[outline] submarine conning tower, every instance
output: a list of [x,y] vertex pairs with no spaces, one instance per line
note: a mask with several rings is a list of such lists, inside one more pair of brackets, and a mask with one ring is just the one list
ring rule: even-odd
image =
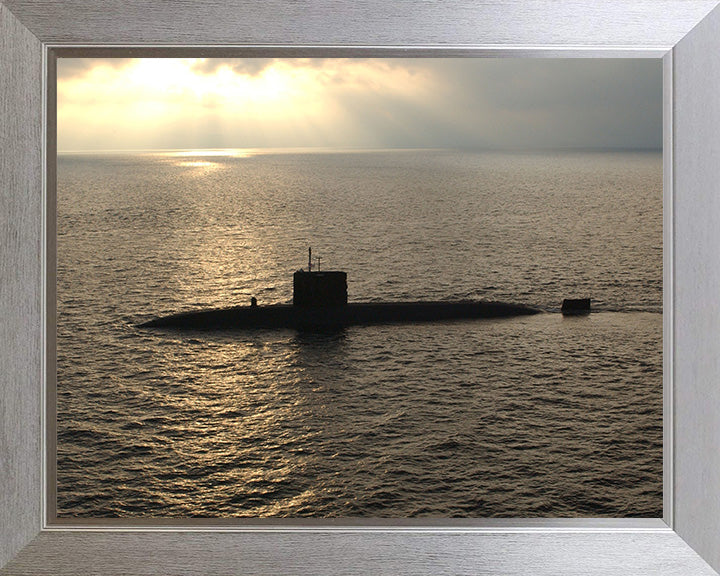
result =
[[308,252],[308,270],[299,270],[294,273],[293,280],[293,305],[301,307],[324,307],[343,306],[347,304],[347,274],[343,271],[320,271],[318,266],[318,270],[312,271],[312,263],[311,248]]

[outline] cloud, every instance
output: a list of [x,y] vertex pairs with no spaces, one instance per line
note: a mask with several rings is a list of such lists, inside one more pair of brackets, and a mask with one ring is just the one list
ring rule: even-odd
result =
[[457,111],[450,117],[464,122],[467,129],[475,131],[477,144],[492,147],[618,147],[659,148],[662,144],[662,68],[659,60],[591,59],[459,59],[438,61],[421,61],[433,71],[447,108]]
[[[249,76],[258,76],[272,66],[283,63],[290,63],[293,67],[320,70],[326,68],[329,62],[331,68],[334,63],[346,61],[342,59],[324,58],[258,58],[251,57],[247,58],[204,58],[198,59],[192,65],[192,69],[202,75],[212,75],[224,68],[228,69],[237,74]],[[358,58],[351,59],[355,64],[374,59]]]
[[256,76],[260,74],[275,63],[277,59],[271,58],[245,58],[241,59],[233,58],[205,58],[196,60],[192,65],[192,69],[199,74],[208,75],[216,74],[221,68],[227,68],[236,74],[251,76]]
[[134,59],[128,58],[108,58],[104,59],[88,58],[59,58],[57,61],[57,73],[58,81],[64,81],[85,76],[90,72],[99,67],[104,67],[113,69],[119,71],[127,67],[133,63]]
[[98,60],[65,62],[59,86],[58,124],[61,149],[89,149],[104,143],[105,148],[196,147],[289,147],[294,146],[512,148],[659,148],[662,144],[662,67],[657,60],[543,59],[275,59],[248,58],[181,60]]

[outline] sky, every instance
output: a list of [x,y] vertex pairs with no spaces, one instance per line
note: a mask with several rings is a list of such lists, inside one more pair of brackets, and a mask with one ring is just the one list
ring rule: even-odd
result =
[[662,148],[662,67],[659,59],[482,59],[478,58],[424,59],[60,59],[58,63],[58,151],[254,148],[418,148],[507,149],[587,148],[658,149]]

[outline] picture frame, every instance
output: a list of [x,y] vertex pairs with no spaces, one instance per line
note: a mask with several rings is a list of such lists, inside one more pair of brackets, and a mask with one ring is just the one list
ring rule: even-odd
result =
[[[32,0],[0,0],[0,219],[0,310],[4,319],[0,327],[0,574],[71,574],[83,573],[134,574],[191,573],[390,574],[447,573],[526,574],[530,566],[534,574],[715,574],[720,565],[720,390],[715,385],[720,375],[720,310],[715,297],[720,287],[720,232],[712,218],[720,209],[716,187],[720,173],[715,151],[720,143],[720,57],[720,11],[717,0],[615,1],[599,6],[589,1],[460,0],[450,3],[401,0],[395,3],[309,1],[301,5],[279,1],[207,0],[201,3],[128,0],[54,0],[40,5]],[[47,360],[53,349],[54,302],[48,297],[47,282],[54,226],[47,217],[48,182],[54,182],[53,101],[53,59],[59,54],[103,55],[123,49],[123,55],[165,55],[390,56],[651,57],[664,59],[664,435],[664,519],[593,520],[359,521],[248,524],[168,522],[141,525],[96,523],[60,527],[48,517],[46,411],[55,398],[45,394]]]

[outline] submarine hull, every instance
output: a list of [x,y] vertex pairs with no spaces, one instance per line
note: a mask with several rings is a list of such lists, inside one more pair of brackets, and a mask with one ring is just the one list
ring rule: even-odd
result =
[[522,305],[497,302],[471,301],[455,302],[400,302],[378,303],[351,303],[343,305],[322,307],[306,307],[290,305],[246,306],[181,313],[158,318],[139,325],[143,328],[165,328],[187,330],[276,329],[285,328],[303,330],[322,330],[343,328],[347,326],[360,325],[429,322],[462,319],[498,318],[537,314],[540,310]]

